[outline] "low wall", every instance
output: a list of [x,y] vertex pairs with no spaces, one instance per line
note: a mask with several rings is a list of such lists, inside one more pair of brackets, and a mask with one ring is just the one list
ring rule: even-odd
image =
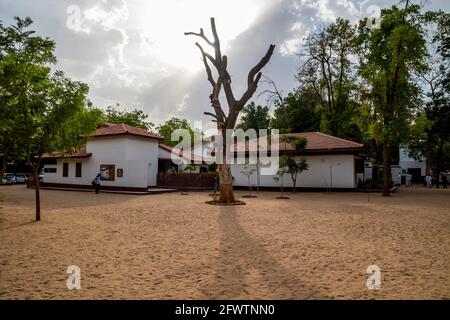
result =
[[160,187],[181,189],[188,190],[209,190],[213,189],[214,183],[214,179],[215,175],[210,173],[159,173],[157,177],[157,186]]

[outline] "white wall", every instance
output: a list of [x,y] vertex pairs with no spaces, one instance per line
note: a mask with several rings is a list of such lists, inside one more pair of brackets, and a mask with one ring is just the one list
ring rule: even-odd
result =
[[399,153],[399,165],[400,165],[402,169],[406,170],[410,168],[412,169],[416,169],[420,168],[421,170],[421,176],[425,176],[426,174],[426,161],[425,157],[423,157],[423,161],[417,161],[409,156],[408,153],[408,149],[404,148],[400,148]]
[[[355,178],[354,155],[318,155],[316,156],[307,156],[303,157],[308,161],[309,169],[298,175],[297,182],[297,187],[329,188],[332,180],[332,188],[355,188],[357,182]],[[248,182],[247,177],[240,172],[243,170],[244,165],[232,165],[231,168],[235,186],[248,186]],[[260,180],[260,186],[275,187],[280,186],[280,182],[273,181],[273,176],[261,175]],[[292,186],[292,180],[288,174],[283,177],[284,186],[288,187]],[[251,184],[256,185],[256,171],[251,177]],[[331,173],[330,166],[332,167]]]
[[[57,173],[44,173],[44,182],[55,183],[89,185],[99,171],[101,164],[108,164],[115,165],[116,172],[114,181],[101,181],[102,186],[131,187],[145,188],[148,186],[156,186],[156,179],[158,168],[158,141],[156,140],[140,137],[127,135],[126,136],[99,137],[87,142],[87,152],[93,153],[91,157],[83,159],[58,159],[57,164]],[[82,162],[82,178],[75,178],[75,162]],[[63,177],[63,162],[69,162],[69,177]],[[117,177],[117,169],[123,169],[123,177]],[[44,167],[56,167],[53,165],[47,165]]]

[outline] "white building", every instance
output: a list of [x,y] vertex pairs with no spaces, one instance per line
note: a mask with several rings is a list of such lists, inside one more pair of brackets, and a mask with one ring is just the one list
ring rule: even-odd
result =
[[72,154],[66,155],[56,154],[44,156],[44,186],[75,187],[91,187],[91,183],[97,174],[101,172],[101,187],[111,189],[126,189],[143,191],[157,184],[156,180],[158,169],[158,147],[161,137],[147,131],[124,124],[106,124],[97,130],[91,139],[79,150]]
[[[172,163],[174,148],[160,144],[161,137],[147,131],[123,124],[106,124],[97,130],[89,141],[75,153],[63,155],[59,154],[45,155],[44,160],[44,177],[43,186],[56,187],[91,188],[91,183],[97,174],[101,172],[102,188],[108,189],[145,191],[150,187],[155,187],[158,183],[158,173],[165,175],[174,164]],[[290,134],[304,137],[308,141],[304,158],[308,161],[309,169],[300,174],[297,180],[297,188],[329,188],[352,189],[357,187],[359,180],[364,181],[364,160],[365,154],[364,145],[317,132]],[[183,154],[175,151],[179,156],[178,171],[182,171],[188,165],[194,162],[194,173],[200,173],[207,172],[208,165],[203,162],[201,154],[205,155],[211,150],[207,143],[202,143],[201,147],[196,146],[192,154]],[[235,164],[231,167],[235,186],[248,187],[248,179],[242,172],[244,168],[244,164]],[[281,182],[273,180],[273,175],[259,175],[259,187],[278,187]],[[278,147],[280,155],[293,149],[291,145],[281,142]],[[257,150],[243,149],[236,145],[236,155],[243,152],[249,154]],[[285,187],[293,186],[289,175],[285,175],[283,181]],[[255,174],[251,176],[251,184],[257,185],[258,176]],[[169,186],[164,184],[164,187],[184,187],[180,185]],[[200,181],[212,181],[204,178]]]
[[413,175],[413,182],[423,182],[426,175],[427,166],[425,156],[419,162],[413,158],[409,157],[409,152],[407,148],[399,148],[399,165],[404,172],[409,173]]
[[[318,132],[306,132],[302,133],[291,133],[290,136],[297,136],[306,138],[307,144],[304,155],[296,157],[306,159],[309,169],[298,175],[296,187],[303,188],[310,188],[327,189],[331,188],[346,189],[352,189],[357,187],[359,180],[364,181],[364,157],[367,155],[362,144],[339,138]],[[240,164],[236,164],[231,167],[235,186],[248,186],[248,177],[242,173],[245,165]],[[260,175],[259,180],[259,187],[277,187],[281,185],[281,181],[277,181],[273,175]],[[286,143],[279,143],[279,156],[293,150],[293,146]],[[248,154],[254,153],[255,144],[245,147],[237,145],[236,150],[238,154],[244,151]],[[283,175],[283,186],[290,187],[294,184],[289,174]],[[256,170],[254,174],[250,177],[252,185],[258,185]],[[252,168],[256,169],[256,165],[247,165],[247,168]]]

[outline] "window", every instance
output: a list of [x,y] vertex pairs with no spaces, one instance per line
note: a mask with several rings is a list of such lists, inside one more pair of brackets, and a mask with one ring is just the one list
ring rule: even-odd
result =
[[63,171],[62,176],[64,177],[68,177],[69,165],[70,164],[66,162],[64,163],[63,164]]
[[44,168],[44,173],[55,173],[57,172],[56,168],[51,167],[49,168],[45,167],[47,168]]
[[75,177],[81,177],[82,175],[82,163],[78,162],[76,164],[76,170]]

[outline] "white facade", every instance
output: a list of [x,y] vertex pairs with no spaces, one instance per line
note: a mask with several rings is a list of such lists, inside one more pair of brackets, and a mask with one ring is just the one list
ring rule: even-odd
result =
[[[70,184],[77,185],[90,185],[91,182],[100,171],[100,165],[114,165],[115,173],[114,181],[102,181],[100,185],[110,187],[122,187],[145,188],[149,186],[156,186],[157,182],[156,180],[158,169],[158,140],[142,137],[129,135],[97,137],[87,142],[86,149],[86,153],[92,153],[91,157],[83,158],[58,159],[56,165],[45,164],[45,168],[52,168],[56,167],[56,173],[45,172],[44,177],[44,183]],[[63,162],[69,163],[68,177],[63,177]],[[81,164],[81,177],[75,177],[77,162]],[[118,177],[118,170],[122,169],[123,177]]]
[[418,161],[410,157],[409,158],[408,149],[404,148],[400,148],[399,153],[399,164],[403,170],[414,169],[420,169],[422,177],[426,175],[426,158],[425,160],[424,156],[422,161]]
[[[314,188],[355,188],[357,185],[357,178],[355,172],[355,157],[352,155],[312,155],[301,157],[307,160],[309,169],[298,175],[297,180],[297,187]],[[248,180],[247,176],[241,173],[244,169],[244,165],[231,165],[234,186],[248,186]],[[275,181],[272,176],[260,175],[260,186],[265,187],[279,187],[282,181]],[[292,187],[293,183],[289,174],[285,174],[283,178],[283,183],[285,187]],[[256,172],[251,177],[251,184],[257,186],[257,177]],[[256,168],[256,165],[249,165],[250,168]]]

